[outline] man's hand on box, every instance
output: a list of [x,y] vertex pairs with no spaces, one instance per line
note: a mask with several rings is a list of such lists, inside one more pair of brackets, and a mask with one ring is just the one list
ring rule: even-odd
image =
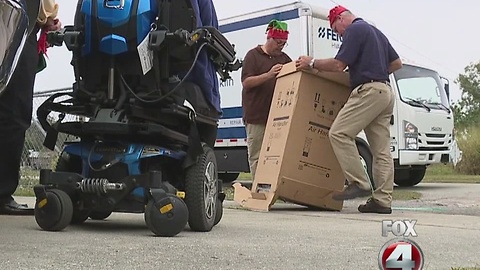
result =
[[297,70],[307,69],[314,69],[319,71],[334,72],[341,72],[345,70],[347,66],[347,64],[339,60],[334,58],[322,59],[315,59],[309,56],[300,56],[296,62],[296,66]]
[[312,64],[313,57],[309,56],[308,56],[302,55],[304,56],[300,56],[295,62],[295,66],[298,68],[296,69],[312,69],[311,62]]
[[283,66],[282,64],[277,64],[273,66],[268,73],[269,76],[270,74],[270,77],[275,77],[281,70]]
[[310,69],[313,67],[311,65],[313,58],[309,56],[300,56],[296,61],[296,68],[301,70]]

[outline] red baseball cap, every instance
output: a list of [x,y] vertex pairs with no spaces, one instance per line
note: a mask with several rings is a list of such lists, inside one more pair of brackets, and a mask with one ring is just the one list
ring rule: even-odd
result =
[[338,5],[336,6],[330,10],[328,18],[329,18],[330,24],[330,28],[331,26],[332,28],[333,24],[339,15],[345,11],[349,10],[348,9],[340,5]]

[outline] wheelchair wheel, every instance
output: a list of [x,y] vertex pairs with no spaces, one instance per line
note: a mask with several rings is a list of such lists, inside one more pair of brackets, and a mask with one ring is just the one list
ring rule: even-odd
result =
[[89,217],[93,220],[103,220],[107,218],[111,215],[112,212],[110,211],[92,211],[91,213],[90,211]]
[[46,198],[37,199],[34,210],[35,219],[37,223],[43,230],[50,231],[58,231],[62,230],[68,226],[72,218],[73,212],[73,207],[72,202],[68,194],[61,190],[57,189],[46,190]]
[[157,236],[168,237],[172,237],[183,231],[188,221],[188,210],[184,201],[176,196],[169,195],[156,203],[153,198],[148,201],[144,215],[146,226]]
[[185,177],[185,201],[187,205],[189,213],[189,217],[188,224],[193,231],[200,231],[205,232],[211,230],[215,224],[218,199],[218,177],[216,159],[213,150],[205,144],[203,144],[203,153],[199,158],[198,162],[187,169]]

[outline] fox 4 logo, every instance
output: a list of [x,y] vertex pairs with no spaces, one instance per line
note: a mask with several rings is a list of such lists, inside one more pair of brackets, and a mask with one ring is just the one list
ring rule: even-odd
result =
[[397,269],[408,270],[418,270],[423,269],[424,261],[423,252],[417,243],[405,237],[411,236],[416,237],[418,235],[415,229],[416,220],[399,220],[395,221],[389,220],[384,220],[382,223],[382,236],[387,237],[390,232],[392,234],[397,237],[384,244],[381,249],[378,256],[378,262],[380,270],[392,270]]
[[394,221],[390,220],[383,220],[382,223],[382,236],[384,237],[388,236],[389,232],[396,236],[397,237],[406,237],[411,236],[415,237],[418,236],[415,230],[415,226],[417,222],[416,220],[398,220]]

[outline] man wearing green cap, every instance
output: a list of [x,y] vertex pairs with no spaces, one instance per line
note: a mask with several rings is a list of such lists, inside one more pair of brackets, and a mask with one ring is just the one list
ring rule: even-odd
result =
[[244,59],[243,63],[241,79],[243,87],[242,94],[243,120],[246,127],[248,154],[250,169],[253,178],[254,178],[265,130],[276,81],[276,76],[280,71],[283,65],[292,61],[291,58],[282,50],[286,45],[289,33],[286,23],[276,20],[271,20],[267,27],[267,40],[263,45],[259,45],[248,51]]

